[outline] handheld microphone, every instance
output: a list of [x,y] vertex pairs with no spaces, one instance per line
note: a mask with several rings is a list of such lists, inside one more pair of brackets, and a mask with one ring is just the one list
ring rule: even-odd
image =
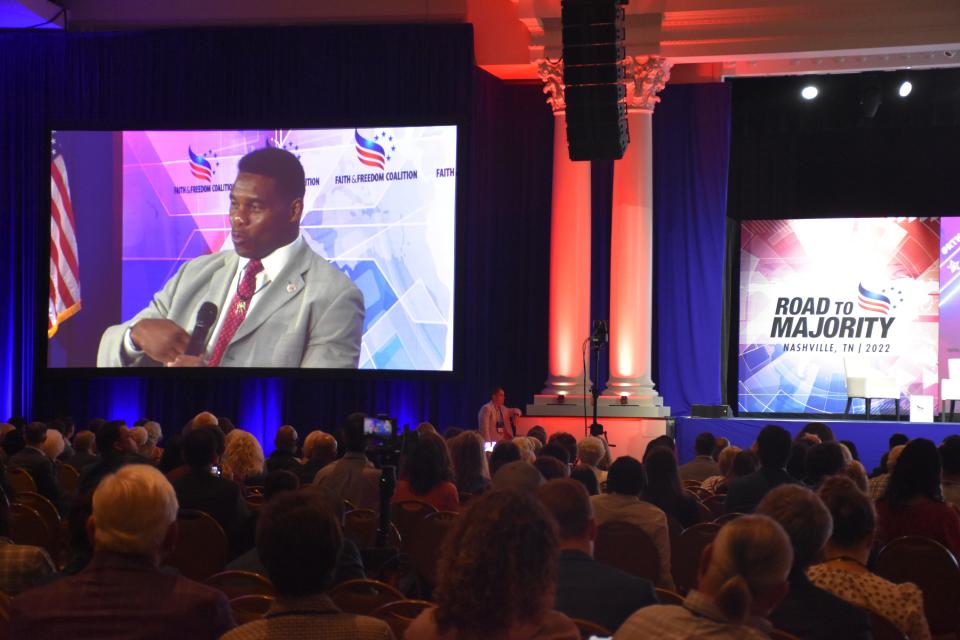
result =
[[214,325],[216,321],[218,313],[218,306],[209,301],[203,303],[198,312],[195,326],[188,344],[185,351],[185,355],[194,356],[198,356],[203,353],[209,331]]

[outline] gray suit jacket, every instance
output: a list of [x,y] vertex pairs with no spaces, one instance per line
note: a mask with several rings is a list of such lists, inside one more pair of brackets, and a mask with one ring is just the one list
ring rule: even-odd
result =
[[[236,332],[221,361],[221,366],[236,367],[331,368],[356,368],[358,364],[365,310],[362,294],[349,278],[303,242],[276,278],[258,295],[262,295]],[[222,306],[232,293],[228,291],[240,259],[234,251],[223,251],[196,258],[183,265],[156,295],[147,307],[126,323],[109,327],[102,336],[97,357],[97,367],[124,367],[159,366],[156,362],[143,354],[127,359],[123,351],[123,337],[126,330],[142,319],[170,319],[190,333],[194,325],[198,309],[206,300]]]

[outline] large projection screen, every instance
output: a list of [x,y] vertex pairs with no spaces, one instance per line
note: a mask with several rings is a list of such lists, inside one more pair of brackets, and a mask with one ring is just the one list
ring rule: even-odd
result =
[[355,127],[331,129],[56,131],[52,132],[50,280],[47,362],[49,368],[161,366],[131,346],[131,321],[148,309],[191,333],[202,302],[212,301],[219,310],[201,357],[209,359],[219,333],[224,329],[244,272],[243,237],[232,234],[231,199],[241,157],[265,146],[286,150],[298,159],[306,179],[299,239],[284,260],[265,258],[248,311],[219,366],[266,368],[324,368],[399,371],[453,371],[458,129],[457,125]]

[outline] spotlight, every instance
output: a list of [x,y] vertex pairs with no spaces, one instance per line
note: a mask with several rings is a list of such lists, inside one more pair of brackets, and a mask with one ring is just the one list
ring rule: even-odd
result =
[[567,393],[564,391],[560,391],[557,396],[556,400],[558,404],[565,404],[565,401]]
[[909,96],[912,91],[912,83],[908,81],[903,81],[900,85],[898,91],[898,95],[903,98]]
[[801,92],[801,96],[806,100],[811,100],[815,99],[819,95],[819,91],[817,87],[813,85],[808,85],[803,88]]
[[619,401],[621,405],[625,405],[628,403],[629,395],[628,393],[624,392],[620,394],[620,396]]

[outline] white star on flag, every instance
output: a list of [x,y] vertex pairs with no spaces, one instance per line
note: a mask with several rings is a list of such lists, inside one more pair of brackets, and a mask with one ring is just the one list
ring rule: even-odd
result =
[[959,269],[960,271],[960,263],[954,260],[950,260],[947,265],[951,273],[956,273]]

